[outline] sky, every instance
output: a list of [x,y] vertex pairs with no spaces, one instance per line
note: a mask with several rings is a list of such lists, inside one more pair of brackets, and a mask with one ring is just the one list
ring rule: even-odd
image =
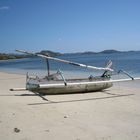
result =
[[0,0],[0,53],[14,52],[15,49],[22,49],[32,51],[48,50],[65,53],[72,52],[79,52],[90,51],[97,52],[108,49],[113,49],[122,51],[133,50],[140,50],[140,0]]

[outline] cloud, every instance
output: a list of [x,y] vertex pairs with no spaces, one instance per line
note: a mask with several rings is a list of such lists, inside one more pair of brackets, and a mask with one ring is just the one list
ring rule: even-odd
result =
[[1,8],[0,6],[0,10],[9,10],[11,8],[8,6],[2,6]]

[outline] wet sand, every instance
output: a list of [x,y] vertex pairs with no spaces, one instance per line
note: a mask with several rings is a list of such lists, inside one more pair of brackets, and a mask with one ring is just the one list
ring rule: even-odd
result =
[[27,91],[13,92],[9,91],[10,88],[17,87],[25,87],[25,75],[11,74],[0,72],[0,140],[39,140],[37,139],[45,140],[98,140],[140,140],[140,86],[139,88],[140,81],[127,83],[123,84],[119,83],[116,84],[111,88],[102,92],[87,93],[77,94],[63,95],[59,95],[39,96]]

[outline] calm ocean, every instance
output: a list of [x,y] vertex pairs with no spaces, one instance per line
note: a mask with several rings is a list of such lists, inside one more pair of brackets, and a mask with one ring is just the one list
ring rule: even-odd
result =
[[[135,77],[139,76],[140,78],[140,52],[130,52],[126,53],[121,53],[103,54],[77,55],[69,55],[59,56],[59,58],[75,62],[77,62],[89,65],[104,67],[109,60],[112,60],[113,64],[113,69],[115,69],[117,71],[121,69],[126,71],[131,75]],[[4,71],[14,73],[19,73],[24,74],[28,72],[34,75],[35,74],[42,75],[46,74],[46,65],[45,60],[41,58],[34,57],[32,58],[28,58],[16,60],[12,60],[0,61],[0,71]],[[59,69],[65,73],[76,76],[84,76],[93,75],[93,76],[102,74],[104,72],[100,72],[84,69],[86,68],[81,68],[74,66],[69,65],[58,62],[50,61],[50,66],[52,71],[56,71]]]

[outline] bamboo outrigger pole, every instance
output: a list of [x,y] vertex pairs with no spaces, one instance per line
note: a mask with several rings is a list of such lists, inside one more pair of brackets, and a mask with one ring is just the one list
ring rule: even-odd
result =
[[[83,85],[86,84],[84,85],[93,84],[101,84],[106,83],[104,84],[110,83],[125,82],[137,80],[140,80],[140,77],[136,78],[132,78],[134,79],[129,78],[125,79],[111,80],[100,81],[96,81],[88,82],[90,81],[86,82],[81,82],[67,83],[67,86],[79,85]],[[9,90],[12,91],[22,91],[29,90],[30,91],[38,89],[50,88],[57,87],[61,87],[66,86],[62,83],[57,83],[59,84],[53,83],[55,84],[37,84],[36,87],[30,89],[26,87],[27,88],[13,88]]]
[[37,53],[34,53],[22,50],[17,50],[15,51],[27,54],[34,56],[36,56],[49,59],[52,60],[53,60],[65,63],[76,66],[83,67],[88,69],[99,70],[110,71],[114,71],[114,70],[108,67],[103,68],[105,67],[97,67],[83,64],[78,63],[65,60],[57,58],[52,57],[45,55]]

